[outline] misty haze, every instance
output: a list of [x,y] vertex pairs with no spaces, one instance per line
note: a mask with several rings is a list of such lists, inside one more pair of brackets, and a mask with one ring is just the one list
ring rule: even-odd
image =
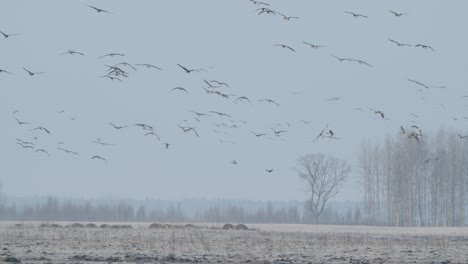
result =
[[466,2],[408,1],[285,1],[271,0],[129,1],[117,0],[35,1],[19,0],[0,3],[0,120],[2,126],[0,141],[0,262],[14,263],[407,263],[466,263],[468,259],[468,74]]

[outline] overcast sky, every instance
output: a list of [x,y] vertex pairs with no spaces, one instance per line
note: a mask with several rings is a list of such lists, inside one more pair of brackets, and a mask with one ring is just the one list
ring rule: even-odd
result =
[[[354,170],[338,199],[360,200],[358,155],[360,144],[366,140],[379,142],[388,135],[398,135],[400,125],[408,127],[416,123],[428,134],[442,127],[459,132],[467,131],[468,120],[461,118],[468,115],[468,70],[467,1],[268,1],[271,9],[300,19],[283,20],[281,15],[256,14],[259,7],[247,0],[226,1],[212,0],[190,1],[31,1],[11,0],[0,3],[0,30],[7,34],[19,34],[6,38],[0,37],[0,68],[14,74],[0,72],[0,121],[2,125],[0,141],[0,179],[7,194],[16,196],[49,195],[72,197],[90,197],[161,198],[165,199],[198,198],[281,200],[305,200],[304,187],[293,169],[297,158],[304,154],[322,152],[348,161]],[[104,78],[108,66],[120,63],[152,64],[163,69],[121,67],[129,73],[121,82]],[[207,86],[203,80],[225,81],[232,88],[222,87],[216,89],[232,96],[228,100],[216,94],[208,94],[201,88]],[[144,135],[148,132],[137,126],[116,130],[108,122],[123,126],[143,123],[152,126],[161,139]],[[314,139],[327,123],[339,139]],[[233,117],[203,116],[198,123],[191,111],[203,112],[218,111]],[[435,51],[418,47],[399,47],[388,38],[410,45],[423,44],[431,46]],[[340,62],[330,54],[364,61],[374,67],[350,61]],[[23,149],[15,139],[33,142],[35,149]],[[184,133],[178,126],[196,127],[199,137],[190,132]],[[427,89],[407,80],[414,79],[427,85],[447,87]],[[177,64],[206,71],[186,73]],[[369,108],[384,111],[386,120],[373,113]],[[124,53],[124,57],[99,57],[108,53]],[[86,55],[60,55],[70,49]],[[303,41],[327,47],[315,49],[305,45]],[[98,13],[87,5],[104,9],[112,13]],[[247,96],[253,104],[244,101],[233,102],[240,96]],[[113,145],[107,147],[91,142],[97,139]],[[179,91],[169,92],[173,87],[184,87],[189,94]],[[344,11],[349,11],[369,16],[356,18]],[[387,10],[408,13],[397,18]],[[281,106],[257,101],[270,98]],[[22,68],[35,72],[45,72],[31,77]],[[250,131],[269,134],[257,139]],[[273,135],[272,129],[288,131],[278,136]],[[284,49],[274,44],[287,44],[295,50]],[[80,155],[68,154],[56,148],[68,149]],[[32,124],[19,125],[13,117]],[[40,126],[47,128],[51,133],[33,129]],[[107,160],[90,159],[97,154]],[[334,97],[341,97],[336,101],[326,101]],[[49,155],[36,149],[48,150]],[[167,151],[163,143],[170,143]]]

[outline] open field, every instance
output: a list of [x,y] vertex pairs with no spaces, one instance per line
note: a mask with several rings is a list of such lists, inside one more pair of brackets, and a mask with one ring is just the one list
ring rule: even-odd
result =
[[[115,262],[136,263],[358,263],[468,263],[468,228],[401,228],[350,226],[278,225],[265,224],[248,225],[249,230],[223,230],[221,224],[197,224],[193,226],[186,226],[182,224],[175,224],[168,227],[148,228],[151,223],[113,223],[105,228],[99,227],[104,223],[95,223],[97,227],[72,227],[72,223],[55,222],[51,223],[26,222],[22,223],[2,222],[0,226],[0,262],[43,263],[111,263]],[[125,228],[120,225],[131,225]]]

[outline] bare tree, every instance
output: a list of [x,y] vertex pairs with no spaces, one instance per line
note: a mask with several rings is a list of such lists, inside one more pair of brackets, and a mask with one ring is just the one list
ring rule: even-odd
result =
[[350,166],[344,161],[331,156],[326,156],[320,153],[318,154],[308,154],[298,158],[296,170],[298,173],[300,178],[305,181],[307,185],[306,190],[310,196],[307,202],[308,208],[312,214],[316,224],[320,216],[324,210],[325,206],[328,201],[339,193],[339,189],[351,171]]

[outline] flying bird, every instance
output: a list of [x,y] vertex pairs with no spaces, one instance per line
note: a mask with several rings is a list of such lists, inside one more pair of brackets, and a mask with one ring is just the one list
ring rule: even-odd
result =
[[252,0],[250,0],[253,4],[258,5],[264,5],[269,6],[270,4],[263,2]]
[[304,41],[302,41],[303,43],[315,49],[321,48],[322,47],[327,47],[325,46],[324,46],[312,44],[308,42]]
[[154,128],[151,126],[146,124],[138,123],[140,124],[135,124],[133,125],[141,127],[143,130],[147,130],[154,131]]
[[4,37],[6,39],[10,37],[11,36],[20,35],[15,33],[13,34],[7,34],[1,31],[0,32]]
[[272,46],[280,46],[278,47],[286,48],[294,52],[295,52],[295,50],[289,46],[288,46],[284,44],[276,44]]
[[464,135],[464,136],[458,133],[457,134],[457,135],[461,141],[462,140],[468,138],[468,135]]
[[288,21],[291,19],[299,19],[299,17],[293,16],[287,16],[281,13],[277,12],[279,14],[283,17],[283,20]]
[[96,155],[90,158],[93,159],[98,159],[106,162],[107,164],[107,160],[104,158],[100,156]]
[[369,66],[369,67],[373,67],[373,66],[366,62],[361,60],[351,59],[350,60],[350,61],[354,61],[360,63],[358,64],[363,64]]
[[237,165],[239,163],[235,160],[234,159],[231,163],[235,165]]
[[234,103],[236,103],[240,101],[248,101],[251,105],[251,101],[245,96],[242,96],[238,97],[235,101],[234,99]]
[[346,61],[350,61],[353,59],[347,58],[341,58],[332,54],[329,54],[339,60],[341,62]]
[[353,17],[357,18],[361,17],[365,18],[369,18],[366,16],[361,14],[353,13],[354,12],[345,11],[344,13],[350,14],[354,16]]
[[76,54],[84,56],[84,55],[83,53],[72,50],[68,50],[68,51],[61,54],[59,55],[61,56],[67,54],[74,55]]
[[16,142],[16,143],[25,149],[31,148],[32,150],[34,147],[30,145],[26,145],[19,143],[21,142]]
[[394,40],[390,39],[388,39],[389,41],[395,43],[397,46],[402,47],[404,46],[411,47],[412,45],[401,43],[398,42]]
[[280,105],[271,99],[261,99],[263,100],[258,100],[258,102],[265,102],[272,103],[278,106],[280,106]]
[[216,114],[222,117],[223,116],[230,117],[231,118],[233,117],[227,114],[215,111],[210,111],[208,112]]
[[154,68],[159,70],[163,70],[162,69],[156,66],[149,64],[134,64],[137,66],[144,66],[148,68]]
[[116,80],[117,80],[123,83],[123,82],[120,78],[108,75],[104,75],[99,77],[107,78],[113,81]]
[[37,149],[33,152],[41,152],[47,154],[49,157],[50,155],[46,150],[42,149]]
[[43,72],[35,72],[35,73],[30,71],[27,69],[23,67],[24,70],[27,71],[30,76],[33,76],[37,74],[43,74]]
[[402,125],[401,127],[400,125],[400,134],[402,135],[406,135],[406,131],[405,130]]
[[169,147],[171,145],[168,143],[163,143],[165,147],[166,151]]
[[259,137],[267,135],[268,134],[260,133],[258,134],[252,131],[249,131],[258,138]]
[[389,10],[388,12],[392,13],[395,17],[401,17],[403,15],[407,15],[407,13],[398,13],[394,11]]
[[125,56],[125,54],[119,53],[110,53],[106,54],[102,56],[98,57],[99,58],[109,57],[120,56]]
[[67,149],[61,148],[56,148],[59,150],[63,151],[68,154],[80,155],[78,153]]
[[97,140],[90,141],[93,143],[98,144],[102,146],[112,146],[115,144],[103,142],[99,139]]
[[277,131],[272,128],[271,129],[274,133],[276,136],[280,136],[282,132],[283,133],[288,132],[284,130]]
[[175,90],[182,91],[186,93],[187,94],[189,94],[187,90],[185,88],[181,87],[177,87],[173,88],[169,91],[170,93]]
[[43,127],[37,127],[33,129],[30,130],[41,130],[47,133],[48,134],[50,134],[50,131],[47,129]]
[[17,118],[14,116],[12,117],[17,121],[19,125],[31,124],[32,123],[28,122],[21,121]]
[[34,146],[35,144],[31,142],[22,140],[21,139],[17,139],[15,140],[23,145],[30,145]]
[[205,70],[203,69],[188,69],[185,67],[179,64],[177,64],[178,66],[184,70],[187,74],[193,72],[199,72]]
[[219,85],[223,85],[229,88],[231,87],[226,83],[224,82],[220,82],[216,80],[211,80],[210,83],[217,83]]
[[88,5],[88,6],[96,11],[98,12],[96,13],[101,13],[102,12],[106,13],[110,13],[110,12],[103,9],[98,8],[90,5]]
[[318,139],[322,137],[323,137],[325,131],[328,127],[328,123],[325,127],[317,136],[313,141],[314,142]]
[[11,72],[1,69],[0,68],[0,73],[4,72],[9,74],[13,74]]
[[264,13],[267,14],[271,14],[276,15],[276,11],[272,10],[268,8],[264,8],[264,7],[262,8],[258,8],[257,11],[260,10],[260,12],[256,15],[260,15]]
[[418,44],[413,47],[420,47],[424,49],[430,49],[434,52],[436,51],[430,46],[422,44]]
[[266,172],[271,173],[275,170],[273,169],[265,169]]
[[334,97],[326,99],[326,101],[337,101],[341,99],[343,97]]
[[154,136],[160,141],[160,137],[154,132],[149,132],[144,135],[145,136],[151,135]]
[[428,88],[430,87],[418,81],[410,79],[407,80],[414,83],[415,83],[426,88]]
[[129,125],[123,126],[117,126],[112,123],[109,122],[110,125],[116,129],[119,130],[123,128],[129,127],[127,126]]
[[374,111],[374,114],[376,114],[380,115],[383,120],[384,118],[384,113],[383,112],[378,110],[379,111]]

